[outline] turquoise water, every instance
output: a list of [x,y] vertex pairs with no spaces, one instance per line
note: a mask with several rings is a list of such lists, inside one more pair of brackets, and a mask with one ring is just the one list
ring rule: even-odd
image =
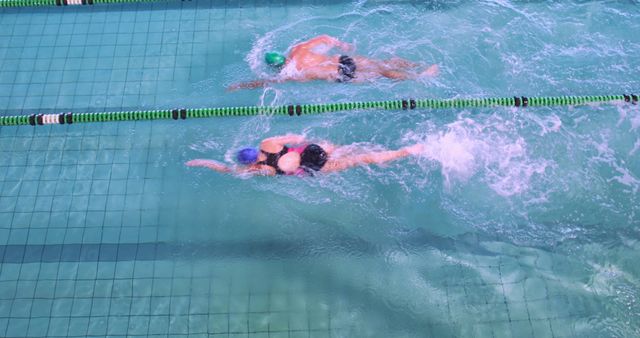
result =
[[[639,259],[640,109],[629,105],[519,109],[504,108],[431,111],[361,111],[295,118],[265,117],[0,128],[0,336],[141,336],[158,335],[282,337],[632,337],[640,335],[640,272],[635,261]],[[224,2],[194,1],[76,8],[2,9],[0,15],[0,110],[3,114],[319,102],[384,99],[639,93],[640,9],[636,2],[449,1],[445,2],[325,1]],[[357,53],[383,59],[394,55],[441,65],[441,76],[431,81],[353,85],[327,83],[281,84],[265,90],[225,92],[226,85],[266,73],[256,56],[269,49],[280,49],[318,34],[330,34],[355,44]],[[183,166],[184,161],[200,157],[230,161],[236,147],[290,131],[339,143],[392,148],[424,141],[428,149],[418,158],[311,179],[283,178],[241,179]]]

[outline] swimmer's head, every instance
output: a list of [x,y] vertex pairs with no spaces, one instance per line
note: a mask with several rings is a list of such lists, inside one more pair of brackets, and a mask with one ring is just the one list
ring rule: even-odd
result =
[[236,157],[238,162],[245,165],[249,165],[254,163],[257,161],[258,155],[258,150],[255,148],[249,147],[241,149],[237,152]]
[[274,68],[280,68],[285,65],[286,58],[285,56],[279,53],[275,52],[269,52],[265,54],[265,62],[270,66]]
[[309,144],[301,154],[300,166],[306,168],[318,171],[325,165],[328,160],[328,154],[323,148],[316,144]]

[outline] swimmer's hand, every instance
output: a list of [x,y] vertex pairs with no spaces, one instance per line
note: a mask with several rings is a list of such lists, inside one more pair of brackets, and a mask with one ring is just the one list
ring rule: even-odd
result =
[[216,171],[221,172],[227,173],[232,171],[231,169],[224,165],[218,162],[213,160],[201,159],[195,159],[187,162],[184,164],[190,167],[203,167],[211,169]]
[[212,164],[216,164],[217,162],[213,160],[201,159],[195,159],[193,160],[192,160],[185,162],[185,165],[192,167],[205,167]]
[[435,77],[439,75],[439,67],[437,64],[433,64],[420,73],[421,77]]

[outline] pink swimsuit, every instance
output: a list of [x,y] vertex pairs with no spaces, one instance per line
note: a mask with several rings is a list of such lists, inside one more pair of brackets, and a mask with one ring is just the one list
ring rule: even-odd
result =
[[298,147],[296,147],[288,148],[288,152],[296,152],[300,154],[301,155],[307,146],[306,144]]
[[[307,146],[306,144],[298,147],[294,147],[288,148],[288,152],[298,152],[301,156],[303,152]],[[299,167],[293,172],[287,175],[303,176],[308,173],[305,170]]]

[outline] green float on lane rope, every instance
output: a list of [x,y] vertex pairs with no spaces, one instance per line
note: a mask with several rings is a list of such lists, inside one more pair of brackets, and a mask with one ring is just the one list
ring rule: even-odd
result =
[[587,96],[531,97],[473,98],[436,99],[372,101],[366,102],[350,102],[319,104],[272,106],[265,107],[255,106],[156,110],[88,113],[37,114],[13,116],[0,116],[0,126],[66,124],[96,122],[171,119],[241,116],[270,115],[282,115],[297,116],[342,111],[370,109],[393,110],[432,109],[450,109],[505,106],[510,107],[572,106],[596,103],[623,102],[638,104],[638,95],[630,94],[621,95]]

